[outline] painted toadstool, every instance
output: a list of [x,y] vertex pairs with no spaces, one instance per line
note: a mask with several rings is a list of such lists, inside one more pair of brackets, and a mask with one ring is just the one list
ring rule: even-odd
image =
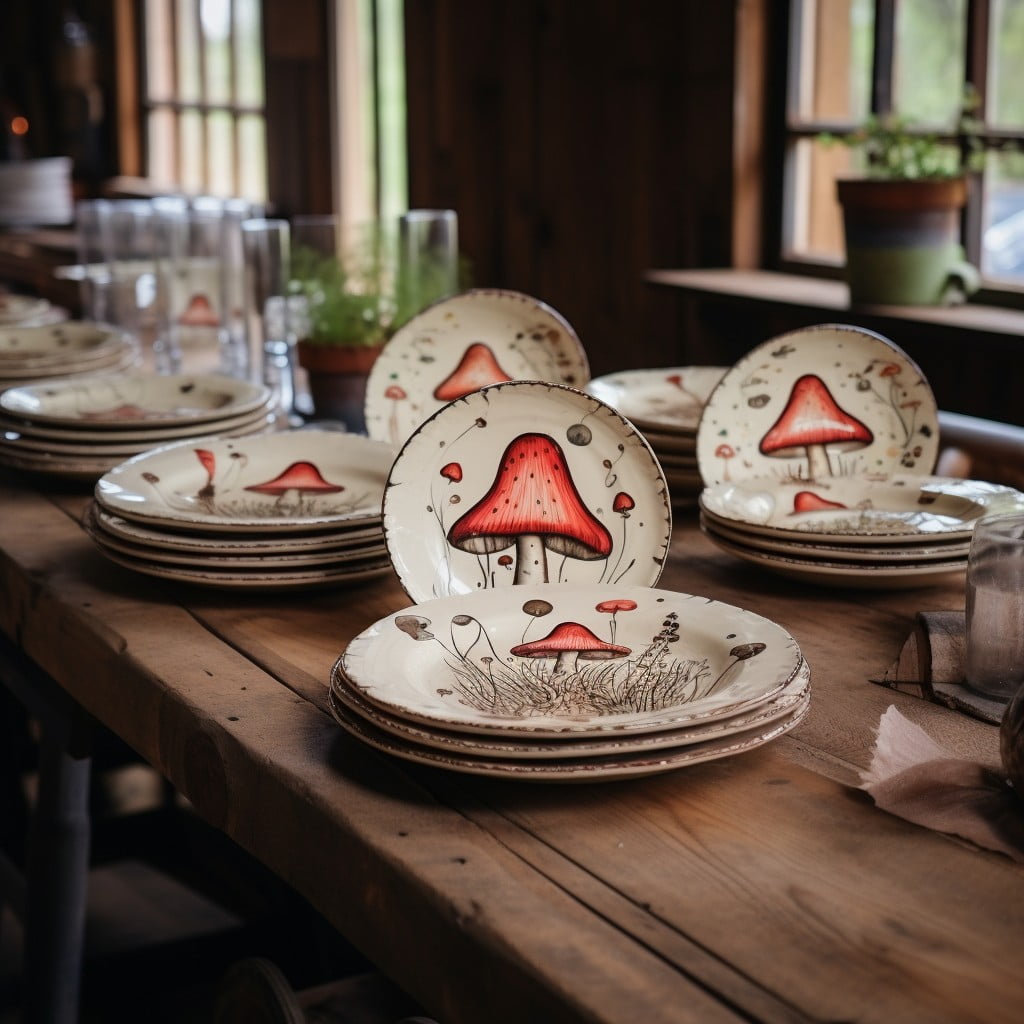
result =
[[560,675],[576,670],[577,660],[605,660],[624,657],[631,653],[631,648],[604,642],[585,626],[575,622],[564,622],[557,625],[545,638],[520,644],[510,649],[510,654],[517,657],[536,658],[556,658],[552,675]]
[[793,506],[793,515],[809,512],[842,509],[847,509],[846,505],[826,499],[810,491],[801,491],[794,495]]
[[809,479],[815,479],[833,475],[827,447],[846,452],[871,444],[874,438],[870,429],[839,406],[822,380],[817,375],[807,374],[800,377],[794,384],[785,408],[775,423],[760,441],[759,450],[764,456],[790,458],[807,456]]
[[276,497],[279,503],[288,492],[296,492],[300,498],[304,495],[322,495],[338,493],[345,489],[343,485],[332,484],[324,479],[316,465],[307,461],[298,461],[293,463],[274,479],[258,484],[245,486],[245,490]]
[[511,381],[512,379],[501,367],[492,351],[486,344],[475,342],[466,349],[454,371],[434,389],[433,395],[438,401],[449,402],[465,396],[487,385]]
[[612,537],[605,527],[586,507],[573,481],[562,449],[550,435],[529,433],[517,436],[507,447],[501,458],[494,480],[486,494],[449,528],[448,541],[453,547],[477,555],[491,554],[515,544],[517,560],[514,583],[548,582],[546,549],[579,560],[596,560],[608,557],[612,550]]

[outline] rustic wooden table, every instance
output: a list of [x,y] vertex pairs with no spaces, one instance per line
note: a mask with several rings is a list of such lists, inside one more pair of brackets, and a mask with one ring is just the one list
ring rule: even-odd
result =
[[78,703],[122,737],[187,795],[198,811],[305,895],[346,936],[440,1020],[453,1024],[583,1021],[626,1022],[847,1020],[1017,1022],[1024,1011],[1024,870],[1011,861],[882,813],[856,786],[880,716],[891,703],[958,755],[998,766],[997,728],[870,683],[895,658],[918,610],[962,608],[962,587],[869,591],[813,588],[766,575],[719,552],[701,535],[692,515],[681,514],[662,585],[748,607],[779,622],[798,639],[812,668],[812,711],[792,733],[756,751],[654,777],[585,786],[544,785],[466,777],[391,760],[346,735],[328,714],[329,668],[349,639],[374,620],[409,603],[391,578],[349,590],[262,596],[199,590],[135,575],[104,561],[77,524],[87,495],[37,487],[11,474],[0,479],[0,629]]

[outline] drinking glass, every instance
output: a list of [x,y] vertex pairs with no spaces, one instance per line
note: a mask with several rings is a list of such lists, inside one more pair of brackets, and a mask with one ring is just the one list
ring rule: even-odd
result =
[[113,316],[110,307],[110,277],[107,263],[110,250],[110,201],[105,199],[88,199],[77,202],[75,206],[75,231],[78,266],[76,275],[79,282],[80,297],[84,318],[97,322],[109,322]]
[[456,293],[459,285],[458,229],[457,215],[454,210],[413,209],[399,217],[399,244],[398,261],[399,283],[399,322],[407,319],[438,300]]
[[968,686],[981,694],[1001,700],[1009,700],[1024,683],[1024,514],[982,517],[975,525],[968,561],[966,602],[967,644],[965,678]]

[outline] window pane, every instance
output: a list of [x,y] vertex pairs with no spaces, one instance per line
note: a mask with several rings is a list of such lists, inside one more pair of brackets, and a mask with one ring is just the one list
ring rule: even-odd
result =
[[1024,127],[1024,92],[1021,88],[1020,70],[1024,63],[1024,0],[993,0],[991,20],[989,82],[989,121],[999,128],[1020,130]]
[[227,197],[235,194],[234,173],[233,118],[227,113],[220,110],[209,114],[206,120],[207,138],[207,189],[214,194]]
[[167,185],[176,181],[176,157],[177,151],[176,118],[173,112],[165,108],[156,108],[148,117],[148,175],[159,185]]
[[235,54],[235,86],[237,103],[261,107],[264,100],[262,50],[262,33],[260,15],[260,5],[258,0],[236,0],[234,7],[236,49]]
[[204,175],[203,156],[204,150],[202,117],[195,111],[184,111],[179,117],[180,173],[180,183],[188,191],[204,191]]
[[205,54],[206,98],[211,103],[230,104],[232,97],[231,38],[231,16],[229,0],[201,0],[200,11]]
[[241,194],[253,200],[262,202],[266,200],[266,144],[263,118],[254,116],[244,116],[239,119],[238,127],[239,139],[239,186]]
[[894,107],[903,116],[915,123],[939,126],[954,126],[962,105],[965,68],[966,0],[901,0],[896,6]]
[[802,0],[797,6],[798,29],[797,36],[799,79],[792,100],[792,115],[800,122],[861,122],[869,110],[874,7],[872,0]]
[[985,225],[982,250],[982,274],[1024,285],[1024,153],[992,153],[987,160],[985,173]]
[[199,102],[202,98],[200,66],[200,44],[196,0],[177,0],[176,11],[177,19],[176,30],[178,90],[178,99],[185,102]]
[[174,98],[173,49],[172,43],[173,37],[170,0],[147,0],[145,19],[146,57],[146,90],[149,98],[167,100]]
[[836,197],[835,179],[850,170],[850,151],[843,145],[825,145],[815,139],[802,139],[797,142],[791,155],[790,172],[790,208],[792,212],[787,247],[789,256],[832,261],[841,260],[843,252],[843,239],[840,209]]

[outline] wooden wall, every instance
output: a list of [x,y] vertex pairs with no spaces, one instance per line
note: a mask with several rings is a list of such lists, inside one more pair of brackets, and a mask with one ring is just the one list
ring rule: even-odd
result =
[[474,285],[514,288],[543,299],[569,319],[583,339],[595,375],[624,367],[672,365],[680,355],[684,322],[673,298],[642,283],[643,271],[653,267],[724,266],[734,259],[734,86],[740,2],[709,3],[698,0],[415,0],[406,4],[406,29],[411,206],[455,208],[459,215],[461,247],[472,262]]

